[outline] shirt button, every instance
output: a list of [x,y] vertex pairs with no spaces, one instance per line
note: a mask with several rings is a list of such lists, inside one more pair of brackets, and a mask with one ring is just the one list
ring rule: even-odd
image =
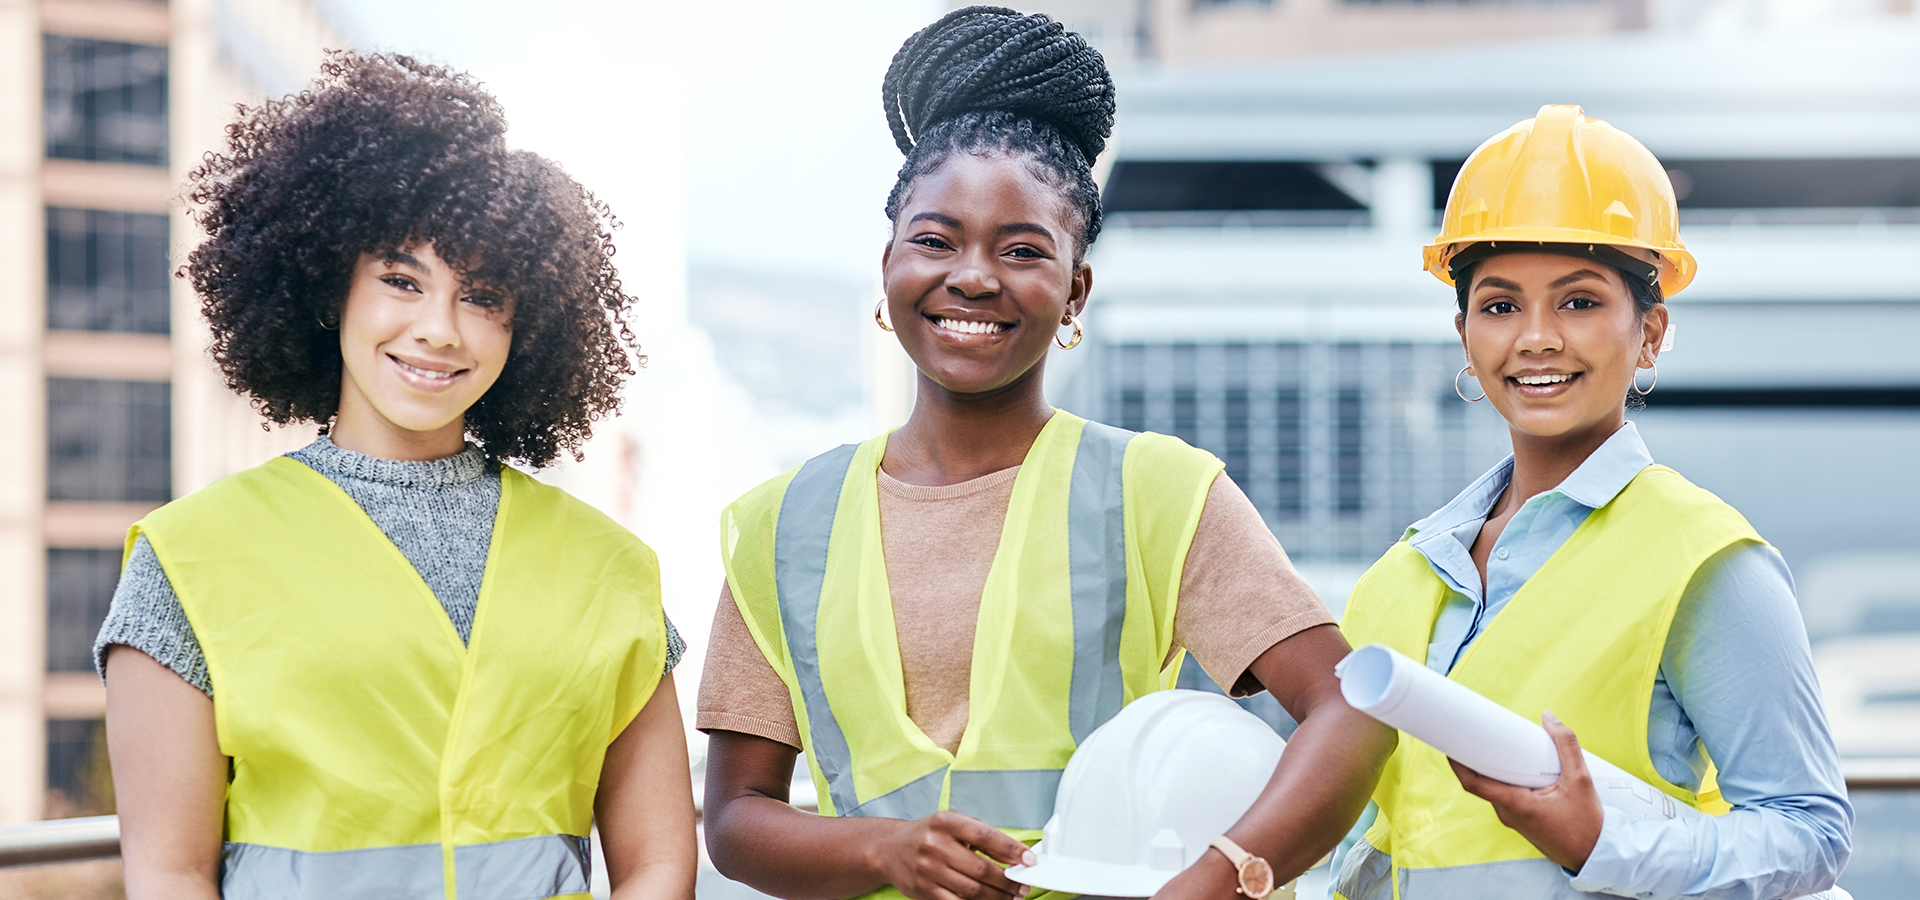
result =
[[1510,554],[1510,549],[1506,547],[1502,547],[1495,550],[1495,555],[1498,559],[1505,560],[1509,558]]

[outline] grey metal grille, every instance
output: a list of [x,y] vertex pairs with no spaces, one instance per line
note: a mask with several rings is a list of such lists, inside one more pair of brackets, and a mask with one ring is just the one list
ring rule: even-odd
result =
[[1181,343],[1132,342],[1097,345],[1092,370],[1097,417],[1126,428],[1169,433],[1217,454],[1293,557],[1319,561],[1365,562],[1377,557],[1416,520],[1439,507],[1508,451],[1504,427],[1496,413],[1461,401],[1451,387],[1460,351],[1454,344],[1404,342],[1219,342]]

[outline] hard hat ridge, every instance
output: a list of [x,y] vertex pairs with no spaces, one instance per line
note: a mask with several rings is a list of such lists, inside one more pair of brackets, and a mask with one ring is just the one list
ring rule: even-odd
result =
[[1484,142],[1463,165],[1451,189],[1438,236],[1424,250],[1425,269],[1451,285],[1458,255],[1479,245],[1555,245],[1541,250],[1602,257],[1601,247],[1641,262],[1615,265],[1639,273],[1650,259],[1657,259],[1659,280],[1665,296],[1674,295],[1691,281],[1697,264],[1680,239],[1676,199],[1664,167],[1642,144],[1604,121],[1587,117],[1578,105],[1544,105],[1534,118],[1519,123]]
[[1270,778],[1286,743],[1264,722],[1222,695],[1192,690],[1166,690],[1138,698],[1087,737],[1069,762],[1058,789],[1054,811],[1035,850],[1039,864],[1008,868],[1008,878],[1040,888],[1087,895],[1122,897],[1148,897],[1196,860],[1250,808]]

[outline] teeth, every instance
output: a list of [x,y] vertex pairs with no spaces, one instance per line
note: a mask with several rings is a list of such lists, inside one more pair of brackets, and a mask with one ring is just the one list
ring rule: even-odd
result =
[[1001,323],[982,322],[942,318],[938,318],[934,320],[938,326],[948,330],[964,333],[981,334],[987,334],[998,333],[1006,328]]
[[401,367],[423,377],[440,380],[449,379],[460,373],[456,371],[443,372],[424,369],[408,364],[400,360],[393,360]]
[[1545,385],[1561,383],[1570,381],[1573,376],[1569,374],[1554,374],[1550,375],[1539,375],[1517,376],[1515,380],[1523,385]]

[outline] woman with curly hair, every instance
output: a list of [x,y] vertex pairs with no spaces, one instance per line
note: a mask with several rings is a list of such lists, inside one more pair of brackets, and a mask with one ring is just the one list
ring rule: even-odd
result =
[[616,896],[690,896],[696,855],[686,751],[671,672],[684,647],[662,612],[655,555],[629,532],[584,504],[505,465],[543,466],[584,443],[593,421],[614,412],[634,359],[626,296],[611,261],[611,212],[547,159],[506,148],[500,105],[468,76],[399,56],[332,54],[307,92],[242,110],[223,154],[210,154],[188,179],[194,219],[208,235],[185,266],[212,330],[212,354],[229,383],[273,423],[317,422],[314,443],[172,502],[132,526],[122,578],[95,650],[108,690],[108,725],[130,898],[531,898],[588,896],[590,825],[598,824]]
[[[708,850],[721,872],[781,898],[1007,899],[1027,893],[1001,867],[1036,859],[1027,847],[1048,823],[1063,768],[1081,740],[1129,701],[1168,686],[1188,650],[1224,690],[1240,696],[1270,690],[1300,724],[1263,794],[1223,838],[1236,848],[1179,847],[1191,865],[1160,888],[1160,897],[1266,896],[1260,856],[1278,882],[1294,878],[1329,851],[1363,809],[1394,734],[1343,703],[1332,667],[1349,650],[1331,618],[1217,458],[1169,436],[1127,432],[1051,408],[1041,387],[1050,343],[1074,347],[1093,280],[1084,256],[1100,229],[1100,200],[1090,167],[1112,128],[1114,89],[1099,53],[1046,16],[978,6],[953,12],[907,40],[888,70],[882,99],[905,161],[886,207],[893,233],[883,253],[879,325],[893,331],[918,368],[917,402],[908,423],[890,434],[828,452],[736,500],[722,519],[727,576],[713,629],[696,725],[710,733],[706,792]],[[789,806],[789,780],[802,750],[817,788],[820,817]]]

